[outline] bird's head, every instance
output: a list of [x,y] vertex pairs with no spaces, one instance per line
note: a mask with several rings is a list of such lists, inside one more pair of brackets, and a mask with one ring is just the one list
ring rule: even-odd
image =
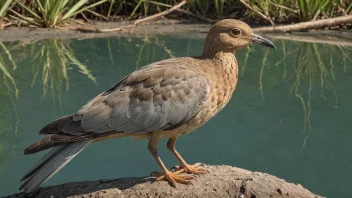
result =
[[257,44],[276,49],[275,45],[267,39],[253,33],[252,29],[245,23],[241,21],[232,19],[226,19],[218,22],[212,26],[207,36],[206,40],[203,54],[209,56],[214,55],[219,52],[229,52],[233,53],[239,49],[253,43],[253,44]]

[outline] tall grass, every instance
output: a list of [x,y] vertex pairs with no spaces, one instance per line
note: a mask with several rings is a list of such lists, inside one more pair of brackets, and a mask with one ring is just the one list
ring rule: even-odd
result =
[[30,24],[38,26],[47,27],[55,27],[61,24],[70,18],[76,15],[81,14],[85,11],[89,11],[92,13],[96,13],[88,9],[92,8],[109,0],[100,0],[89,4],[89,0],[77,0],[73,1],[69,0],[56,1],[46,0],[36,0],[28,5],[27,5],[19,0],[16,0],[17,4],[24,10],[25,10],[25,14],[21,14],[13,10],[10,11],[16,16],[11,16],[14,18],[21,21],[23,23]]
[[7,12],[10,8],[13,2],[13,0],[1,0],[0,3],[0,20],[4,18],[6,16]]
[[252,15],[261,16],[261,14],[277,22],[284,21],[284,22],[299,21],[308,21],[315,20],[319,18],[329,18],[342,15],[346,15],[351,13],[352,5],[352,1],[344,0],[286,0],[288,1],[280,0],[242,0],[251,6],[252,10],[250,11]]
[[[56,27],[63,24],[67,19],[72,18],[111,20],[122,18],[133,19],[158,13],[168,9],[182,0],[64,0],[60,1],[42,0],[25,1],[21,0],[2,0],[0,3],[0,19],[5,16],[22,24],[44,27]],[[248,22],[257,22],[270,21],[271,24],[276,23],[288,23],[296,21],[306,21],[315,20],[321,18],[328,18],[336,16],[351,14],[352,8],[352,1],[346,0],[247,0],[188,0],[187,4],[181,8],[187,11],[199,16],[211,19],[234,18],[239,18]],[[189,16],[185,16],[176,11],[170,16],[182,17],[189,20]]]
[[[339,0],[322,0],[318,1],[306,0],[297,0],[297,4],[299,9],[299,19],[303,21],[316,20],[319,15],[324,14],[331,15],[329,14],[333,13],[336,9],[337,4],[338,6]],[[331,6],[335,7],[336,8],[331,8]]]

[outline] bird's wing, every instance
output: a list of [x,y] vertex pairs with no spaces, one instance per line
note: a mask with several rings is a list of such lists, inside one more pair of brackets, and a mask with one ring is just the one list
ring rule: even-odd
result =
[[181,125],[186,122],[198,113],[204,105],[210,90],[210,85],[208,80],[200,74],[190,69],[185,65],[175,64],[171,66],[161,63],[148,66],[134,72],[122,80],[109,90],[99,95],[90,101],[85,105],[75,114],[66,118],[66,121],[62,120],[53,127],[48,126],[41,131],[41,133],[50,134],[57,133],[70,135],[74,140],[75,138],[71,136],[102,135],[109,132],[119,132],[144,134],[161,129],[165,130],[174,128]]

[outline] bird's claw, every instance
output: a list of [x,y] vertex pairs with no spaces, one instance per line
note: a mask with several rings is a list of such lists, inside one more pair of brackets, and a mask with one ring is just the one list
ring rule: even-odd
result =
[[[171,169],[175,169],[175,172],[168,171],[164,173],[158,172],[152,172],[152,176],[153,175],[157,177],[156,181],[160,181],[165,180],[169,181],[173,186],[177,188],[177,183],[188,184],[192,184],[194,187],[194,184],[190,181],[192,180],[196,180],[199,178],[198,174],[203,174],[208,173],[208,171],[204,169],[200,168],[196,168],[202,163],[198,163],[191,165],[187,165],[189,164],[179,166],[175,166]],[[182,174],[180,173],[185,173],[194,174],[196,175],[192,175]]]
[[197,168],[197,167],[202,164],[200,163],[195,163],[197,164],[189,165],[188,164],[177,166],[172,167],[177,171],[175,172],[180,171],[182,170],[182,172],[190,173],[195,174],[204,174],[209,173],[208,171],[202,168]]
[[160,181],[165,180],[169,181],[173,186],[177,188],[177,183],[186,184],[190,184],[194,185],[191,182],[191,180],[195,179],[195,176],[191,175],[180,175],[181,172],[171,172],[169,171],[165,173],[157,172],[156,172],[151,173],[157,177],[156,181]]

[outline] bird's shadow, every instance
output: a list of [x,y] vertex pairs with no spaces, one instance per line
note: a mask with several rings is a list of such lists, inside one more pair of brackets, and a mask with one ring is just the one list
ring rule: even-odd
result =
[[105,190],[111,189],[122,190],[128,189],[133,187],[136,185],[144,183],[151,183],[155,181],[155,177],[149,176],[145,177],[135,177],[105,180],[89,181],[73,182],[62,184],[55,186],[42,187],[33,192],[27,194],[23,192],[7,196],[2,198],[32,198],[63,197],[68,197],[72,196],[92,193],[98,191],[105,194]]

